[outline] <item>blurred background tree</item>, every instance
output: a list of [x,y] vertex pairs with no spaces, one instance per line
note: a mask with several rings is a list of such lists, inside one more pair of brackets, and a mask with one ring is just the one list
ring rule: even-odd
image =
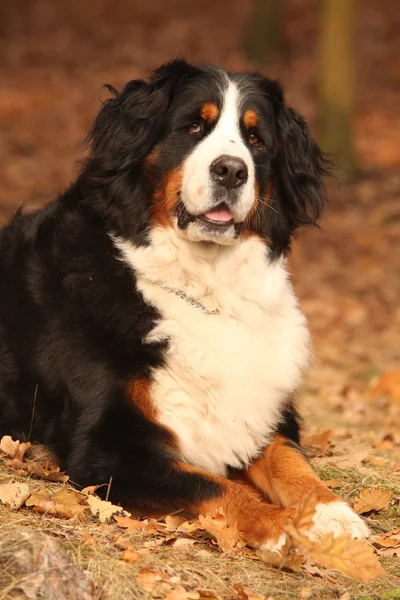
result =
[[355,10],[356,0],[324,0],[321,4],[320,61],[319,70],[319,89],[317,127],[319,143],[324,151],[332,154],[334,161],[337,165],[337,174],[341,180],[351,179],[355,172],[356,166],[354,144],[354,95],[355,85],[354,50],[354,38]]
[[260,64],[264,63],[273,55],[278,53],[281,49],[282,43],[283,19],[283,4],[282,0],[255,0],[253,23],[248,40],[247,49],[248,59]]

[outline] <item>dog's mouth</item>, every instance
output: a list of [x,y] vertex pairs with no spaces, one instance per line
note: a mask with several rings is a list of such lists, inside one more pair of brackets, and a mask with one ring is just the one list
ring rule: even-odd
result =
[[197,222],[208,229],[217,231],[222,231],[236,225],[233,215],[228,206],[223,202],[211,210],[199,215],[193,215],[188,212],[182,201],[180,201],[177,207],[178,226],[182,229],[184,229],[191,223]]

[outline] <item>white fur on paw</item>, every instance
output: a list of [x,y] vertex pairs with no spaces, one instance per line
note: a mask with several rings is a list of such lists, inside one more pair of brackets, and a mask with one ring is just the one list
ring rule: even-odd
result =
[[260,550],[266,550],[272,552],[279,552],[281,549],[285,544],[287,539],[286,534],[282,534],[279,538],[278,540],[269,540],[263,544],[260,548]]
[[367,538],[370,533],[368,528],[364,522],[352,509],[345,501],[335,501],[330,503],[319,503],[316,508],[316,512],[314,518],[314,525],[307,535],[311,540],[317,540],[323,535],[329,532],[333,532],[335,538],[344,533],[350,533],[353,538]]

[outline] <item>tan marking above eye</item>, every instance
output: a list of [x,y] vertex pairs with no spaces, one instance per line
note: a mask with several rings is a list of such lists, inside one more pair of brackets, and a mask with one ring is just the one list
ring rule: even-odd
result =
[[205,103],[202,107],[200,111],[200,115],[203,120],[209,123],[213,122],[214,121],[218,118],[219,114],[219,110],[215,103]]
[[258,126],[258,118],[257,113],[253,110],[247,109],[249,110],[246,110],[243,117],[243,121],[247,129],[250,129]]

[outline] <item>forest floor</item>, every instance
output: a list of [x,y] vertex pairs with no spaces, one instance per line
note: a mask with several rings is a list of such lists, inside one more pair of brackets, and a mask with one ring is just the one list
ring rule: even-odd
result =
[[[306,424],[304,436],[316,471],[334,490],[352,504],[365,489],[376,495],[372,509],[363,512],[373,534],[370,544],[378,554],[385,573],[370,583],[360,583],[331,569],[304,563],[297,572],[269,567],[254,552],[212,535],[212,526],[195,531],[186,525],[177,530],[179,519],[147,523],[145,528],[112,517],[106,523],[85,508],[83,521],[62,509],[37,513],[40,497],[13,511],[0,502],[0,600],[15,598],[100,598],[111,600],[151,597],[172,600],[211,598],[244,600],[330,598],[387,600],[400,597],[400,255],[398,244],[400,237],[400,124],[398,98],[400,87],[400,54],[397,49],[400,14],[396,0],[365,0],[359,10],[356,40],[358,63],[357,83],[356,148],[360,170],[356,180],[343,186],[329,183],[329,206],[320,230],[301,232],[293,247],[291,267],[295,288],[312,331],[315,359],[299,397]],[[78,145],[98,107],[103,82],[119,87],[128,79],[147,75],[155,66],[178,53],[194,61],[213,61],[232,69],[254,68],[244,57],[241,47],[251,14],[251,3],[237,0],[226,2],[170,0],[167,14],[162,0],[152,0],[133,10],[129,3],[91,2],[65,1],[33,0],[29,3],[15,0],[25,11],[16,16],[9,7],[10,31],[0,39],[0,224],[22,203],[31,210],[54,198],[74,176],[73,164],[80,153]],[[318,17],[313,0],[286,0],[285,52],[262,71],[284,82],[289,101],[314,124]],[[54,494],[63,484],[48,481],[49,469],[28,475],[4,452],[0,461],[0,485],[9,483],[26,484],[31,498],[38,490],[54,510]],[[87,500],[63,496],[61,505],[87,504]],[[64,581],[52,587],[51,575],[63,569]]]

